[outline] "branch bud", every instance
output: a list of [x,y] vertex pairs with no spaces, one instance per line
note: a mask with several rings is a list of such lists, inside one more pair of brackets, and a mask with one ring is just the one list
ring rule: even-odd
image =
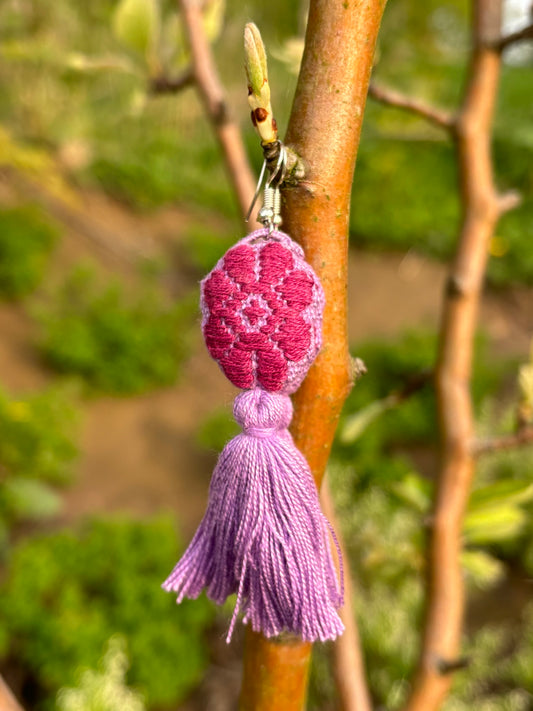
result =
[[277,128],[270,101],[270,88],[268,82],[268,74],[266,52],[259,30],[254,23],[248,23],[245,27],[244,34],[245,66],[248,83],[248,100],[252,113],[252,122],[263,143],[267,144],[277,140]]

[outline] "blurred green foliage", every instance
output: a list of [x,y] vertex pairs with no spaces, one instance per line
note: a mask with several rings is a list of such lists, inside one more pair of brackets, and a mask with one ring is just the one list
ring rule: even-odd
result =
[[12,398],[0,390],[0,539],[2,549],[7,542],[9,531],[13,523],[22,520],[47,518],[57,513],[61,505],[60,499],[51,486],[64,485],[70,481],[72,462],[77,453],[74,438],[76,416],[71,393],[64,389],[53,388],[28,397]]
[[199,274],[203,275],[213,269],[217,262],[224,254],[235,242],[235,234],[221,234],[219,230],[210,229],[204,224],[196,223],[186,230],[183,240],[183,244],[186,256],[189,262],[198,270]]
[[97,670],[87,669],[80,673],[77,686],[73,688],[63,688],[58,692],[57,699],[58,711],[146,711],[141,695],[127,687],[125,677],[129,665],[125,639],[115,634],[108,642],[105,653],[99,662]]
[[[169,1],[139,0],[99,0],[74,12],[66,0],[58,0],[53,7],[14,12],[9,3],[0,9],[0,52],[7,68],[0,67],[0,78],[5,90],[0,101],[0,121],[14,131],[16,139],[49,147],[64,159],[67,169],[85,184],[96,185],[139,208],[152,208],[179,199],[235,218],[237,214],[212,130],[192,89],[182,96],[151,97],[147,90],[150,78],[162,71],[175,76],[188,64],[186,43],[174,4]],[[453,250],[459,213],[453,147],[439,131],[408,114],[369,101],[358,161],[351,223],[352,241],[372,248],[415,249],[446,259]],[[450,109],[457,107],[464,78],[468,39],[468,3],[463,0],[432,0],[420,8],[402,0],[387,8],[380,37],[375,76],[379,80]],[[515,281],[533,282],[533,265],[527,230],[533,216],[533,111],[525,90],[530,72],[527,54],[521,64],[509,63],[504,67],[495,126],[494,147],[497,181],[503,189],[519,189],[525,198],[521,207],[503,218],[493,245],[489,277],[497,285]],[[248,116],[242,67],[242,29],[251,11],[234,0],[227,3],[223,29],[224,2],[213,0],[207,4],[206,22],[220,70],[255,167],[262,158]],[[259,6],[253,8],[253,19],[259,25],[272,56],[284,57],[284,45],[303,31],[303,8],[275,0],[267,12]],[[285,63],[270,61],[273,102],[281,132],[287,120],[295,78]],[[150,37],[137,31],[136,15],[150,16]],[[20,92],[31,76],[32,92]]]
[[[371,248],[416,249],[440,258],[448,258],[454,250],[460,209],[456,174],[457,170],[453,144],[443,132],[411,114],[368,101],[354,188],[351,229],[355,242]],[[387,7],[379,40],[379,54],[373,80],[452,111],[459,106],[466,76],[469,4],[466,0],[428,0],[423,7],[401,0]],[[494,126],[493,148],[496,184],[503,190],[514,189],[520,191],[524,200],[518,209],[504,216],[499,224],[490,250],[492,257],[487,275],[495,285],[521,281],[533,284],[533,263],[529,246],[531,221],[533,217],[533,107],[524,90],[529,80],[533,55],[525,49],[519,63],[506,62],[503,67]]]
[[[354,598],[370,687],[376,706],[393,710],[400,708],[405,700],[418,652],[420,640],[419,633],[423,606],[424,554],[424,516],[395,493],[393,486],[384,487],[378,483],[368,486],[359,481],[354,468],[344,464],[331,467],[332,487],[344,538],[348,545],[348,555],[357,586]],[[531,662],[533,635],[533,604],[513,611],[513,619],[498,627],[484,622],[478,629],[469,632],[469,641],[465,641],[462,653],[468,661],[465,669],[456,673],[452,694],[445,704],[446,711],[463,711],[473,708],[489,711],[526,711],[529,707],[533,678]],[[309,709],[313,711],[333,709],[335,692],[327,671],[329,648],[315,648]],[[493,587],[502,577],[487,578],[488,566],[480,579],[475,579],[467,575],[471,598],[476,608],[484,605],[482,594],[487,584]],[[498,596],[500,606],[506,594],[503,588]]]
[[[429,331],[409,331],[399,336],[394,343],[378,340],[357,344],[357,354],[367,365],[369,372],[358,382],[349,395],[345,405],[334,450],[336,457],[343,461],[356,462],[360,476],[367,481],[384,481],[397,479],[412,469],[404,454],[405,446],[422,445],[427,446],[435,443],[436,427],[434,397],[429,381],[412,396],[407,398],[400,407],[394,408],[380,417],[376,424],[365,428],[363,437],[346,442],[344,433],[354,426],[353,419],[363,417],[367,407],[375,407],[374,403],[405,387],[409,383],[417,380],[421,374],[430,372],[435,362],[437,342],[436,334]],[[483,337],[479,335],[477,339],[472,388],[475,407],[479,407],[486,396],[496,390],[510,364],[501,363],[495,364],[488,359]]]
[[31,292],[40,282],[43,276],[51,250],[58,237],[58,230],[39,209],[31,204],[12,208],[0,210],[0,298],[11,299],[17,299]]
[[207,663],[207,646],[204,633],[213,618],[214,610],[205,598],[176,605],[174,598],[159,587],[179,553],[174,527],[169,520],[163,519],[142,522],[123,520],[96,520],[77,531],[70,530],[21,542],[12,552],[8,573],[0,588],[0,640],[3,655],[33,674],[43,699],[42,708],[52,709],[52,698],[60,687],[74,685],[79,669],[96,667],[108,638],[117,633],[126,639],[131,662],[128,683],[139,689],[150,707],[175,705],[199,682]]
[[184,299],[176,303],[167,303],[156,290],[145,288],[133,297],[128,296],[118,282],[102,285],[94,270],[79,266],[69,274],[60,288],[46,302],[41,304],[37,313],[42,329],[40,347],[46,361],[60,372],[79,375],[91,386],[100,390],[122,394],[139,393],[149,388],[172,384],[178,375],[180,365],[188,352],[190,327],[195,307],[192,299]]
[[[125,118],[123,129],[130,137],[136,149],[124,154],[122,146],[113,144],[103,145],[100,154],[94,157],[90,170],[85,170],[82,177],[91,184],[96,184],[110,194],[140,209],[154,208],[177,199],[229,215],[234,214],[230,190],[224,177],[216,144],[208,131],[197,124],[188,130],[189,136],[182,146],[174,132],[163,129],[156,133],[150,130],[150,124],[157,123],[158,113],[156,105],[147,109],[144,117]],[[167,104],[169,99],[157,99],[158,104]]]

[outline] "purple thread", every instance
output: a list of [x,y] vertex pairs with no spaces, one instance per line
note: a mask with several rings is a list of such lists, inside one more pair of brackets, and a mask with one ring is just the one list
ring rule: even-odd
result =
[[244,431],[229,442],[221,454],[211,481],[207,510],[193,539],[185,553],[163,585],[164,590],[176,592],[178,604],[186,597],[197,598],[204,587],[211,599],[221,605],[230,594],[237,593],[237,600],[226,641],[230,641],[238,613],[243,612],[243,622],[251,624],[253,630],[270,637],[286,632],[296,634],[306,641],[335,639],[345,629],[336,611],[342,604],[343,590],[337,579],[329,542],[330,524],[321,511],[316,488],[306,460],[295,446],[287,428],[292,418],[292,404],[288,396],[255,388],[238,394],[234,406],[234,416]]

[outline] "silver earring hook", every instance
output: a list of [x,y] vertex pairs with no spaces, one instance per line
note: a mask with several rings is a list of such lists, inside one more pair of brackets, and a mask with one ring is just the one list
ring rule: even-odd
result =
[[258,181],[256,186],[256,190],[250,206],[245,219],[245,222],[248,222],[250,218],[253,209],[261,191],[263,181],[266,170],[267,164],[266,160],[264,160],[262,166]]
[[[287,152],[284,145],[280,140],[279,145],[279,153],[276,165],[265,184],[263,206],[259,212],[258,216],[258,220],[268,227],[270,233],[276,227],[281,226],[281,218],[280,214],[281,198],[279,188],[283,182],[286,174]],[[246,222],[248,222],[260,192],[267,166],[266,158],[263,163],[253,199],[246,217]]]
[[287,155],[286,146],[280,141],[280,149],[277,163],[267,182],[267,186],[277,188],[283,183],[286,173]]

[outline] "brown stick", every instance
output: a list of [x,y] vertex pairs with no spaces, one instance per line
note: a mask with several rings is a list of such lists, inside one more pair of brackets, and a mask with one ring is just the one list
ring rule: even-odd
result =
[[23,711],[22,706],[18,702],[5,682],[2,676],[0,674],[0,707],[1,711]]
[[231,182],[239,203],[241,213],[246,214],[250,205],[249,196],[255,193],[255,181],[249,165],[239,129],[230,116],[209,43],[203,29],[200,3],[195,0],[179,0],[184,25],[190,46],[192,61],[192,69],[197,87],[220,144]]
[[501,0],[473,0],[473,49],[464,102],[458,116],[456,132],[463,210],[463,214],[457,250],[445,291],[436,374],[436,390],[441,453],[428,562],[428,597],[421,654],[406,711],[434,711],[439,708],[451,685],[451,676],[442,670],[451,669],[459,654],[464,604],[464,591],[460,560],[462,523],[474,470],[474,459],[471,446],[474,431],[470,387],[473,343],[481,288],[486,266],[489,242],[499,215],[499,198],[494,187],[490,147],[491,127],[500,71],[500,53],[489,45],[500,26]]
[[454,116],[450,113],[432,106],[415,97],[409,97],[395,90],[372,83],[369,88],[369,96],[381,103],[403,110],[413,113],[425,119],[435,125],[448,131],[452,131],[454,126]]
[[[345,567],[344,574],[344,586],[345,604],[339,613],[345,628],[344,634],[336,640],[333,649],[333,670],[342,711],[372,711],[372,704],[366,678],[364,659],[353,604],[353,584],[349,568]],[[321,495],[321,501],[324,512],[337,534],[344,562],[348,560],[340,530],[327,478],[322,482]]]
[[[380,0],[369,0],[364,3],[311,0],[304,55],[286,141],[303,159],[307,167],[306,181],[297,188],[285,191],[285,229],[303,246],[307,258],[321,279],[326,295],[322,350],[304,383],[294,398],[295,412],[292,429],[296,444],[307,458],[318,486],[322,480],[342,405],[351,386],[351,372],[347,338],[347,241],[349,206],[352,180],[376,39],[384,5]],[[240,704],[241,711],[265,711],[278,708],[288,711],[300,711],[304,708],[307,676],[301,669],[309,663],[310,646],[294,640],[268,641],[257,635],[248,634],[244,668],[244,678]],[[269,667],[262,665],[258,649],[269,653]],[[360,678],[361,689],[366,682]],[[339,62],[339,47],[343,53]]]
[[474,446],[474,454],[475,456],[516,448],[533,444],[533,426],[520,428],[516,432],[477,442]]
[[149,84],[149,92],[156,95],[160,94],[177,93],[188,87],[193,85],[195,81],[195,77],[192,68],[187,68],[180,76],[174,77],[169,77],[165,75],[162,75],[151,78]]
[[502,51],[509,46],[513,44],[517,43],[521,41],[533,39],[533,24],[530,24],[522,29],[501,38],[496,44],[496,49]]

